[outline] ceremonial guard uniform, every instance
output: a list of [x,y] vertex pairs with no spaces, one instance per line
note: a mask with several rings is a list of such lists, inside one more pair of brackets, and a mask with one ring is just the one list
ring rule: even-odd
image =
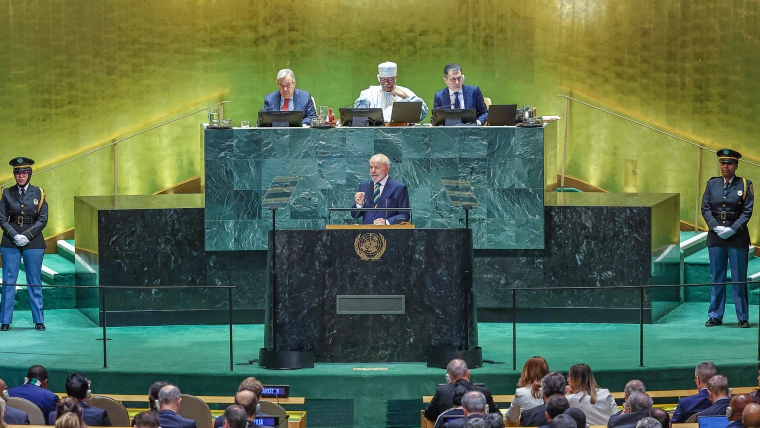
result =
[[33,319],[36,330],[45,330],[44,322],[41,271],[43,257],[46,246],[42,233],[48,221],[48,207],[44,190],[29,183],[32,173],[33,160],[25,157],[19,157],[10,161],[17,184],[9,188],[3,190],[0,201],[0,224],[3,234],[0,250],[3,266],[3,276],[2,297],[0,303],[0,331],[7,331],[12,323],[16,286],[7,284],[16,284],[21,261],[23,257]]
[[[707,240],[712,278],[712,283],[725,283],[727,278],[727,265],[730,265],[732,281],[742,282],[747,280],[748,253],[750,238],[747,224],[753,214],[754,192],[752,181],[734,175],[742,154],[730,149],[718,150],[718,155],[723,177],[713,177],[707,183],[703,197],[701,211],[709,230]],[[721,325],[726,301],[726,285],[713,285],[711,292],[711,300],[708,312],[709,319],[705,325],[709,327]],[[733,284],[732,288],[737,318],[740,327],[748,328],[748,293],[746,284]]]

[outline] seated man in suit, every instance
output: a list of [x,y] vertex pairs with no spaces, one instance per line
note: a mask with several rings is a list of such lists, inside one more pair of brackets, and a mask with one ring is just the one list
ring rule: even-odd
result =
[[671,426],[670,421],[670,416],[664,409],[653,407],[649,412],[650,417],[660,422],[661,427],[665,428],[669,428]]
[[134,428],[159,428],[159,423],[158,415],[151,411],[147,411],[139,413],[135,416],[133,424]]
[[43,415],[47,415],[56,410],[59,399],[57,395],[47,389],[49,379],[46,369],[40,365],[34,365],[29,368],[25,379],[24,384],[8,389],[8,397],[17,397],[26,399],[37,405],[42,411]]
[[275,110],[276,111],[302,111],[302,122],[304,126],[311,125],[311,120],[317,116],[315,107],[311,96],[308,92],[296,89],[296,80],[293,71],[289,69],[281,69],[277,75],[277,80],[278,90],[269,94],[265,97],[264,104],[262,110],[269,111]]
[[444,421],[445,417],[460,416],[464,416],[464,410],[463,412],[461,401],[465,394],[471,390],[465,385],[459,385],[454,388],[454,392],[452,400],[453,407],[441,413],[438,417],[435,422],[434,428],[442,428],[444,425]]
[[714,416],[725,415],[730,400],[729,393],[729,387],[726,376],[721,375],[714,375],[707,383],[708,394],[713,405],[698,413],[698,417],[709,416]]
[[[259,411],[259,402],[261,401],[263,390],[263,384],[254,377],[252,376],[243,380],[239,385],[238,392],[235,396],[235,404],[241,405],[247,411],[249,410],[244,398],[249,396],[239,394],[244,391],[251,391],[255,396],[255,417],[266,417],[271,415]],[[224,420],[224,415],[216,418],[214,422],[214,428],[223,428]]]
[[[465,361],[458,359],[454,359],[447,366],[447,372],[450,382],[437,388],[436,392],[424,413],[425,418],[430,421],[435,421],[441,413],[453,407],[453,399],[454,391],[457,386],[463,385],[469,389],[475,391],[482,393],[488,406],[487,413],[500,413],[498,408],[494,402],[490,390],[484,387],[475,385],[470,382],[470,372]],[[464,407],[464,396],[462,403]]]
[[752,400],[749,394],[737,394],[732,397],[726,410],[726,415],[729,421],[729,423],[726,428],[743,428],[742,416],[746,406],[752,403]]
[[[642,381],[638,380],[630,380],[626,385],[624,389],[624,402],[627,401],[630,396],[633,392],[639,392],[644,393],[646,392],[646,388]],[[613,426],[610,424],[614,424],[614,419],[622,415],[625,409],[623,409],[616,413],[615,415],[611,416],[608,422],[608,426]]]
[[742,414],[742,424],[744,428],[753,428],[760,427],[760,405],[753,403],[749,403],[751,404],[747,404]]
[[[566,383],[564,375],[559,372],[553,372],[544,376],[541,381],[541,386],[544,402],[554,395],[559,395],[564,396],[565,392]],[[546,405],[544,404],[522,412],[520,416],[519,426],[543,426],[549,423],[546,418]]]
[[388,175],[391,166],[388,157],[382,154],[376,154],[369,160],[371,180],[360,184],[359,190],[355,195],[355,208],[382,208],[384,211],[351,211],[354,218],[363,217],[363,224],[386,225],[398,224],[405,221],[409,221],[410,217],[408,211],[401,212],[392,210],[394,208],[409,208],[408,188],[401,182],[391,179]]
[[[68,396],[78,400],[80,408],[82,409],[82,420],[89,426],[113,426],[107,414],[106,410],[96,407],[89,406],[84,400],[91,394],[90,386],[91,382],[81,373],[75,372],[70,374],[65,383],[65,388]],[[55,425],[58,411],[50,412],[48,418],[49,425]]]
[[477,117],[477,125],[481,125],[486,122],[488,115],[488,111],[482,94],[478,86],[463,85],[464,77],[460,66],[455,63],[450,63],[444,67],[444,81],[447,87],[435,93],[434,104],[434,109],[475,109]]
[[456,428],[465,427],[468,421],[475,419],[481,419],[485,416],[487,408],[487,403],[485,395],[482,392],[474,390],[465,394],[462,400],[462,404],[465,417],[451,420],[447,425],[450,428]]
[[545,406],[546,410],[545,413],[546,419],[549,423],[543,426],[543,428],[548,428],[551,424],[553,420],[570,408],[569,402],[565,396],[557,394],[552,396],[546,401]]
[[712,405],[709,396],[707,386],[708,380],[717,374],[717,368],[712,362],[706,361],[697,365],[695,369],[695,382],[699,392],[694,395],[681,398],[671,418],[671,423],[682,423],[689,419],[691,415],[698,413],[706,409]]
[[372,86],[362,91],[354,103],[354,108],[378,108],[382,109],[385,122],[390,122],[392,116],[393,102],[422,102],[420,116],[420,120],[424,119],[428,111],[428,107],[425,102],[409,89],[396,84],[398,76],[398,68],[396,63],[390,62],[385,62],[378,65],[378,73],[377,77],[380,84],[379,86]]
[[160,428],[196,428],[196,421],[184,418],[178,415],[181,403],[181,393],[177,386],[169,384],[159,390],[159,403],[160,409],[159,416]]
[[610,419],[607,424],[608,428],[635,428],[637,423],[642,419],[650,416],[650,410],[652,409],[653,401],[646,393],[640,392],[633,392],[624,403],[623,415]]
[[[25,412],[6,405],[5,410],[3,417],[4,422],[9,425],[29,425],[30,423],[28,414]],[[0,394],[2,394],[2,397],[6,402],[8,398],[7,386],[5,382],[0,378]]]
[[550,428],[584,428],[582,427],[577,427],[576,420],[572,416],[564,414],[560,414],[551,420],[551,424],[547,426]]
[[[236,404],[234,405],[228,406],[224,413],[224,428],[247,428],[249,424],[246,413],[242,406]],[[248,392],[249,394],[253,395],[252,393]]]
[[565,410],[564,414],[572,417],[575,421],[577,427],[584,428],[586,427],[586,417],[582,410],[576,408],[570,408]]

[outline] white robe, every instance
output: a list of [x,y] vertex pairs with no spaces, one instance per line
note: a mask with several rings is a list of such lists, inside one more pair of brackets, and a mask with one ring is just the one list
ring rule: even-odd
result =
[[422,102],[422,108],[420,117],[420,121],[424,119],[428,112],[428,108],[424,100],[416,96],[411,90],[397,85],[395,88],[406,93],[408,97],[404,99],[382,90],[382,86],[370,86],[368,89],[361,91],[359,98],[354,103],[354,108],[382,108],[385,123],[390,122],[393,102]]

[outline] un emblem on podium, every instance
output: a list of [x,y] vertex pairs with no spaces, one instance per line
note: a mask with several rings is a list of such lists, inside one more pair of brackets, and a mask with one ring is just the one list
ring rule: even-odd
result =
[[365,261],[374,261],[379,260],[384,253],[387,247],[386,239],[381,234],[368,232],[359,234],[355,239],[354,244],[355,251],[360,258]]

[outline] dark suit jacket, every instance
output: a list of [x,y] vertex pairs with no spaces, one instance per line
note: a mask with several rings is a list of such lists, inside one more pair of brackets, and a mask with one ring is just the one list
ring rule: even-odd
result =
[[[107,414],[106,410],[96,407],[90,406],[83,402],[79,401],[80,406],[83,411],[83,421],[89,426],[113,426]],[[55,425],[57,410],[50,413],[48,419],[48,425]]]
[[649,416],[649,410],[642,411],[638,411],[629,413],[623,413],[619,415],[615,415],[610,418],[607,424],[608,428],[635,428],[638,422],[642,419]]
[[[225,419],[223,415],[218,417],[217,417],[214,422],[214,428],[222,428],[224,424]],[[256,414],[257,419],[259,417],[270,417],[271,415],[263,413],[264,412],[260,412]],[[251,428],[255,427],[253,421],[249,421],[249,425],[248,423],[249,428]]]
[[[317,116],[315,107],[311,97],[310,93],[295,88],[291,101],[293,104],[293,110],[296,111],[300,110],[303,114],[303,124],[307,125],[311,125],[311,120]],[[280,109],[281,96],[278,90],[266,96],[262,110],[268,111]]]
[[[720,177],[714,177],[708,180],[703,196],[701,209],[702,215],[709,228],[707,239],[707,247],[716,246],[744,248],[750,246],[750,236],[748,231],[747,224],[752,215],[754,202],[754,195],[751,190],[752,184],[751,180],[746,180],[746,191],[744,182],[741,177],[735,176],[728,187],[724,189],[724,179]],[[723,226],[732,228],[736,233],[725,240],[721,238],[712,229],[716,226]],[[725,220],[721,219],[721,212],[725,214]]]
[[23,411],[10,407],[6,406],[5,410],[4,421],[6,424],[13,425],[30,425],[30,421],[27,413]]
[[[379,208],[409,208],[408,188],[404,184],[389,177],[385,185],[385,188],[381,190],[381,194],[377,206]],[[390,210],[385,211],[352,211],[352,217],[357,218],[363,216],[363,224],[372,224],[376,218],[384,218],[391,224],[397,224],[403,221],[409,221],[409,213]],[[374,182],[370,180],[359,185],[359,192],[365,192],[365,199],[364,208],[369,208],[373,207]],[[440,411],[442,411],[452,407],[450,400],[449,406]]]
[[42,411],[44,415],[56,410],[59,399],[57,395],[50,391],[41,387],[31,384],[24,384],[8,389],[8,393],[10,397],[18,397],[27,399],[38,406]]
[[726,397],[727,398],[722,398],[715,401],[713,405],[704,410],[698,413],[698,417],[707,416],[722,416],[726,414],[726,409],[730,403],[730,399]]
[[453,383],[439,386],[435,394],[424,413],[425,418],[431,421],[435,421],[440,414],[453,407],[453,401],[454,389],[459,385],[466,385],[469,389],[479,391],[485,395],[489,409],[489,413],[500,413],[498,408],[494,402],[490,390],[484,387],[474,385],[474,384],[463,379],[461,379]]
[[699,393],[688,397],[684,397],[680,399],[671,419],[671,423],[683,423],[692,415],[700,412],[713,405],[709,398],[707,389],[706,388],[699,391]]
[[546,413],[546,409],[545,404],[543,404],[528,410],[522,411],[520,418],[519,426],[537,426],[535,427],[543,426],[548,424],[545,413]]
[[[21,200],[17,184],[2,191],[2,197],[0,203],[0,224],[3,234],[1,246],[7,248],[18,248],[12,240],[14,236],[20,233],[24,234],[31,242],[22,248],[37,249],[46,248],[42,232],[48,222],[48,205],[42,188],[29,184],[23,200]],[[22,213],[25,218],[33,219],[35,223],[26,223],[19,225],[14,221],[9,221],[8,217],[12,215],[14,219]],[[30,385],[36,388],[41,388],[34,385]],[[19,388],[23,385],[8,390]]]
[[478,414],[474,414],[463,418],[459,418],[451,420],[446,426],[445,424],[446,427],[451,428],[463,428],[469,420],[474,419],[481,419],[485,416]]
[[166,410],[160,410],[159,415],[160,428],[196,428],[196,423],[194,420],[188,419],[183,418],[173,411],[168,409]]
[[[488,115],[488,111],[484,101],[484,98],[478,86],[463,85],[463,90],[464,108],[469,109],[471,108],[476,110],[477,119],[482,123],[486,122]],[[436,92],[434,102],[434,109],[451,109],[451,103],[450,92],[448,87]]]

